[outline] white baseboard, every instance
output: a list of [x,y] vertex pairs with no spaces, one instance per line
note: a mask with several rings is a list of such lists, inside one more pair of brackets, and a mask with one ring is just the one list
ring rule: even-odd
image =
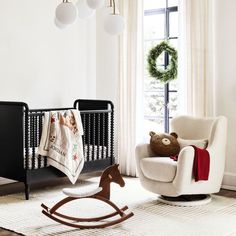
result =
[[224,174],[222,186],[223,189],[233,190],[236,191],[236,174],[231,172],[225,172]]
[[234,186],[222,185],[222,187],[220,188],[228,190],[236,191],[236,187]]

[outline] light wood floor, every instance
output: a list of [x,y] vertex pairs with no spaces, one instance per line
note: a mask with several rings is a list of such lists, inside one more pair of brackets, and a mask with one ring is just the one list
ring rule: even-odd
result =
[[[0,185],[0,196],[3,195],[24,191],[24,185],[21,183],[15,182],[17,183],[13,183],[2,185]],[[236,191],[233,191],[222,189],[221,190],[217,195],[233,198],[236,198]],[[17,233],[0,228],[0,236],[13,236],[22,235]],[[64,179],[60,179],[49,183],[47,181],[47,186],[51,186],[64,183],[69,183],[67,179],[65,177]],[[31,188],[34,189],[38,189],[45,185],[45,183],[41,183],[36,185],[35,185]],[[82,179],[85,179],[89,177],[86,175],[82,175]],[[101,174],[95,173],[94,172],[93,176],[98,176]],[[88,176],[91,177],[91,176],[92,175]]]

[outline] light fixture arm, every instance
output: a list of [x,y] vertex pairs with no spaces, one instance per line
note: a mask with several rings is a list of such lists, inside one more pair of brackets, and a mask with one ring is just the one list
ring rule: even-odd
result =
[[115,15],[116,14],[115,9],[116,8],[115,4],[115,0],[112,0],[113,6],[113,15]]

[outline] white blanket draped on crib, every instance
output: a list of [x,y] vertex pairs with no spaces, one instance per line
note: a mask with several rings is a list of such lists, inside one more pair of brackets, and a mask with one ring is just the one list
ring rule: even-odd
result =
[[79,175],[84,165],[84,158],[82,138],[83,132],[83,128],[81,120],[80,112],[77,110],[67,110],[65,111],[57,111],[45,112],[44,117],[43,129],[39,147],[38,152],[39,155],[46,156],[48,157],[48,163],[61,171],[67,175],[70,181],[74,184],[78,178]]

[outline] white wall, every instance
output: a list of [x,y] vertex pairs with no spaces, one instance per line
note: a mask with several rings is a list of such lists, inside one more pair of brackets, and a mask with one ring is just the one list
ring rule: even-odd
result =
[[228,141],[226,158],[226,165],[225,174],[223,182],[224,187],[236,190],[236,108],[236,62],[235,58],[236,52],[236,26],[235,28],[236,16],[235,12],[236,4],[236,0],[217,0],[217,8],[216,20],[217,32],[216,38],[217,42],[216,47],[217,45],[217,89],[216,93],[217,101],[217,113],[224,115],[228,118]]
[[0,100],[18,100],[23,101],[29,104],[31,108],[71,106],[76,98],[91,98],[96,97],[96,18],[84,21],[80,20],[63,31],[55,27],[54,22],[55,8],[62,1],[52,0],[8,0],[6,1],[0,1],[0,94]]
[[96,80],[97,84],[96,85],[96,94],[97,98],[102,99],[107,99],[113,101],[116,108],[118,96],[118,90],[119,68],[119,37],[110,35],[105,32],[103,26],[102,10],[97,10],[97,26],[96,31],[97,35],[96,42],[97,63]]
[[118,147],[117,142],[118,144],[117,135],[118,107],[119,77],[119,36],[113,36],[109,35],[104,31],[103,24],[102,12],[101,10],[97,12],[96,47],[96,55],[97,53],[96,62],[97,67],[96,74],[96,98],[101,99],[110,100],[114,103],[115,124],[115,128],[114,133],[115,139],[114,141],[115,143],[114,147],[115,157],[119,156],[118,155]]

